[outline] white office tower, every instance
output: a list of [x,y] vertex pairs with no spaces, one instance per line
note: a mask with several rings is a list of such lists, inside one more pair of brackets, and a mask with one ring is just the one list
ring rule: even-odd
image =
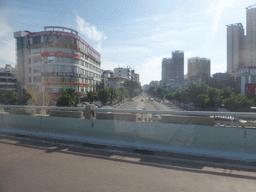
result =
[[246,37],[246,52],[245,59],[246,66],[256,66],[256,5],[253,5],[246,8],[247,10],[246,21],[247,19]]
[[244,33],[244,29],[242,24],[240,23],[235,24],[227,25],[227,71],[230,73],[234,73],[236,69],[240,68],[245,66],[244,59],[244,40],[245,38]]

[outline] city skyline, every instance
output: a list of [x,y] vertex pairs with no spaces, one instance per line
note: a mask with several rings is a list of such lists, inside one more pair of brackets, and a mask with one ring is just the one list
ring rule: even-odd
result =
[[111,69],[121,66],[130,66],[136,70],[140,75],[142,85],[147,84],[152,80],[161,80],[161,62],[164,57],[170,57],[173,50],[184,50],[184,74],[187,74],[187,59],[191,57],[205,57],[211,59],[211,74],[219,72],[226,72],[227,68],[226,55],[226,25],[240,22],[246,27],[246,10],[245,8],[255,3],[251,1],[236,2],[231,0],[224,2],[220,1],[213,3],[210,1],[191,2],[177,3],[164,1],[147,3],[143,1],[134,3],[123,2],[115,1],[111,4],[106,2],[98,2],[76,3],[72,1],[52,2],[47,2],[35,3],[19,1],[9,1],[2,3],[0,9],[1,13],[0,18],[2,29],[0,36],[1,47],[0,54],[0,63],[2,68],[7,62],[15,66],[16,62],[15,41],[13,36],[13,32],[22,30],[37,31],[42,31],[42,27],[47,26],[60,26],[73,28],[78,31],[80,36],[97,50],[102,55],[102,69]]

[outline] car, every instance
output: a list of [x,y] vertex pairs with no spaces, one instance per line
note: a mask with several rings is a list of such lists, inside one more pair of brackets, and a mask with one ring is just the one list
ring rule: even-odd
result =
[[159,118],[159,115],[157,114],[152,114],[152,118]]
[[113,103],[110,101],[105,104],[107,105],[111,105]]

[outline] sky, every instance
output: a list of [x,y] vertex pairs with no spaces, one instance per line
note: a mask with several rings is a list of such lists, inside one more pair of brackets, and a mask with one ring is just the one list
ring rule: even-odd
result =
[[0,0],[0,68],[7,63],[15,67],[16,61],[15,40],[12,34],[17,31],[26,30],[33,32],[43,31],[45,26],[59,26],[71,28],[77,30],[82,38],[97,50],[101,55],[101,67],[105,70],[112,70],[117,67],[130,67],[140,74],[140,79],[141,85],[148,84],[152,81],[161,79],[161,63],[163,58],[171,57],[171,52],[177,50],[183,50],[185,55],[184,68],[184,74],[187,74],[187,59],[191,57],[203,57],[211,59],[211,74],[219,72],[226,72],[227,68],[226,60],[226,25],[234,23],[242,23],[246,30],[246,7],[256,4],[254,0],[174,0],[160,0],[156,1],[140,0],[73,0],[46,0],[42,1],[24,0]]

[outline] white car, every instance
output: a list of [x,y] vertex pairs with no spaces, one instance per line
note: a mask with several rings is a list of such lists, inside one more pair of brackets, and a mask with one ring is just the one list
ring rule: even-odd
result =
[[159,115],[157,114],[152,114],[152,118],[159,118]]

